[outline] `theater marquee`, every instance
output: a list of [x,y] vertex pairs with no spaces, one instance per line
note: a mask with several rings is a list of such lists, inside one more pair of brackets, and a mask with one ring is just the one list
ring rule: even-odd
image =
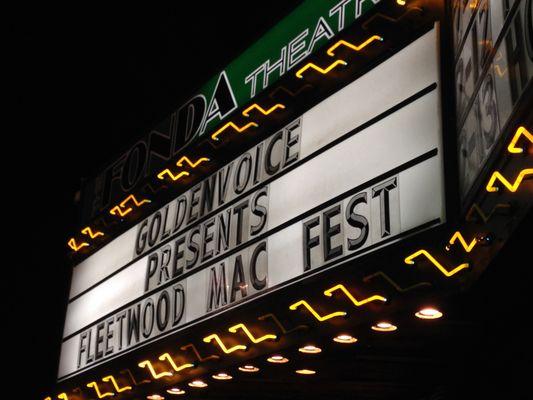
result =
[[189,326],[301,280],[445,222],[445,205],[438,49],[438,34],[433,29],[387,60],[246,151],[87,258],[74,268],[70,297],[64,329],[59,374],[61,380]]

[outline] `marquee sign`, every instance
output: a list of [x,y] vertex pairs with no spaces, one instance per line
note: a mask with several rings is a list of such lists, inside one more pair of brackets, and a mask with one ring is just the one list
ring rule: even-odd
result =
[[533,4],[531,0],[513,1],[479,1],[471,4],[467,1],[460,0],[454,2],[454,41],[456,57],[457,116],[458,126],[460,190],[464,205],[468,204],[467,195],[472,195],[477,187],[476,182],[506,128],[509,118],[533,78]]
[[237,109],[292,70],[295,65],[324,46],[329,40],[352,24],[381,1],[379,0],[324,0],[322,1],[305,1],[222,71],[200,88],[198,92],[147,135],[118,157],[116,161],[107,166],[95,179],[87,183],[83,189],[84,219],[89,220],[116,201],[136,189],[143,178],[150,176],[161,166],[163,161],[168,161],[190,144],[207,134],[218,124],[226,119]]
[[63,380],[132,350],[298,281],[445,222],[445,207],[438,51],[438,36],[433,29],[390,58],[252,147],[87,258],[74,268],[64,331],[58,378]]

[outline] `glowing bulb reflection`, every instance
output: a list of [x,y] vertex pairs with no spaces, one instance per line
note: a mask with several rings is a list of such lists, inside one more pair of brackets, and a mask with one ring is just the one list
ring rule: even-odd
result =
[[299,348],[299,352],[305,353],[308,354],[316,354],[321,352],[322,351],[321,348],[317,347],[313,345],[306,345],[306,346]]
[[289,360],[286,358],[280,355],[275,355],[268,358],[267,359],[268,362],[275,363],[287,363]]
[[238,369],[243,372],[250,372],[248,373],[258,372],[259,370],[259,368],[252,365],[245,365],[238,368]]
[[177,388],[172,388],[167,390],[167,393],[174,395],[182,395],[186,393],[184,390]]
[[415,316],[421,319],[437,319],[442,317],[443,313],[438,310],[437,309],[428,307],[429,308],[426,308],[422,309],[415,313]]
[[187,384],[191,387],[198,388],[203,388],[209,386],[204,381],[200,380],[195,380]]
[[234,378],[230,375],[224,372],[221,372],[211,376],[217,380],[230,380]]
[[371,327],[372,330],[382,332],[389,332],[397,330],[397,326],[394,325],[388,322],[382,321]]
[[312,375],[316,374],[316,370],[304,369],[294,371],[298,374],[303,375]]
[[337,336],[333,339],[333,340],[338,343],[349,344],[357,342],[358,339],[347,334],[341,334]]

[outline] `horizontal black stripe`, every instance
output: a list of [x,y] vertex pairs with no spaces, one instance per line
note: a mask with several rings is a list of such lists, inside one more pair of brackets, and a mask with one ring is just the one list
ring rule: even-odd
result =
[[[259,185],[253,187],[236,198],[224,204],[224,206],[214,210],[196,221],[196,222],[177,232],[168,238],[162,241],[148,251],[134,258],[129,262],[115,271],[68,300],[69,304],[95,288],[101,284],[119,273],[140,259],[151,253],[180,235],[189,230],[194,226],[200,224],[222,210],[231,206],[244,198],[303,164],[316,157],[340,143],[374,124],[436,89],[438,84],[433,83],[380,114],[362,124],[311,154],[299,160],[285,169],[280,173],[269,178]],[[209,263],[215,262],[213,258]],[[196,271],[200,266],[191,271]]]

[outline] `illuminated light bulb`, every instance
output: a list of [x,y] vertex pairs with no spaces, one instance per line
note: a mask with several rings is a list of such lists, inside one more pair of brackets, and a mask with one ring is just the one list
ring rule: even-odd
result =
[[304,369],[294,371],[298,374],[303,375],[312,375],[316,374],[316,370]]
[[428,307],[429,308],[426,308],[422,309],[415,313],[415,316],[421,319],[437,319],[442,317],[443,313],[438,310],[437,309]]
[[78,245],[76,242],[75,238],[71,238],[67,243],[69,247],[73,250],[77,252],[78,251],[82,248],[90,245],[86,242],[82,242]]
[[242,329],[243,331],[253,343],[259,343],[265,340],[276,340],[277,336],[273,334],[267,334],[262,336],[256,339],[244,324],[241,323],[236,325],[229,328],[229,332],[234,333],[236,333],[238,329]]
[[311,305],[304,300],[301,300],[295,303],[294,303],[289,306],[289,309],[293,311],[297,309],[300,306],[304,306],[318,321],[323,322],[331,318],[338,317],[344,317],[348,314],[347,313],[343,311],[337,311],[323,316],[319,315]]
[[332,339],[338,343],[349,344],[354,343],[358,341],[358,339],[350,335],[346,334],[341,334]]
[[321,352],[322,351],[321,348],[317,347],[313,345],[306,345],[306,346],[299,348],[299,352],[305,353],[308,354],[316,354]]
[[339,59],[330,64],[327,68],[322,68],[311,62],[308,63],[296,72],[295,75],[298,78],[302,79],[303,75],[302,74],[309,69],[312,69],[322,74],[327,74],[338,65],[342,65],[346,66],[348,64],[346,61],[342,60]]
[[273,363],[278,363],[282,364],[283,363],[287,363],[289,360],[286,358],[280,355],[275,355],[268,358],[267,359],[268,362]]
[[212,377],[217,380],[230,380],[234,378],[230,375],[226,373],[222,372],[212,375]]
[[219,140],[218,136],[223,132],[230,127],[234,129],[236,132],[241,133],[251,127],[256,127],[260,126],[258,124],[254,122],[250,122],[247,124],[241,127],[237,126],[236,124],[231,121],[230,121],[211,135],[211,138],[216,141]]
[[172,388],[167,390],[167,393],[174,395],[182,395],[186,393],[184,390],[177,388]]
[[398,0],[396,1],[398,5],[404,6],[406,3],[406,1],[404,0]]
[[93,381],[93,382],[88,383],[86,386],[94,389],[98,398],[100,399],[111,396],[115,396],[113,392],[109,392],[101,393],[97,383]]
[[252,365],[245,365],[238,368],[238,369],[243,372],[254,373],[259,371],[259,368]]
[[201,380],[193,380],[193,381],[188,383],[188,384],[190,387],[199,388],[204,388],[208,386],[208,384]]
[[148,395],[147,398],[149,400],[164,400],[164,397],[159,395],[160,394],[151,394],[153,395]]
[[246,117],[250,117],[249,112],[254,109],[256,109],[262,113],[264,115],[268,115],[277,109],[285,109],[284,105],[279,103],[274,105],[270,109],[266,110],[256,103],[254,103],[243,111],[242,110],[242,115]]
[[397,326],[394,325],[388,322],[382,321],[371,327],[372,330],[382,332],[391,332],[397,330]]

